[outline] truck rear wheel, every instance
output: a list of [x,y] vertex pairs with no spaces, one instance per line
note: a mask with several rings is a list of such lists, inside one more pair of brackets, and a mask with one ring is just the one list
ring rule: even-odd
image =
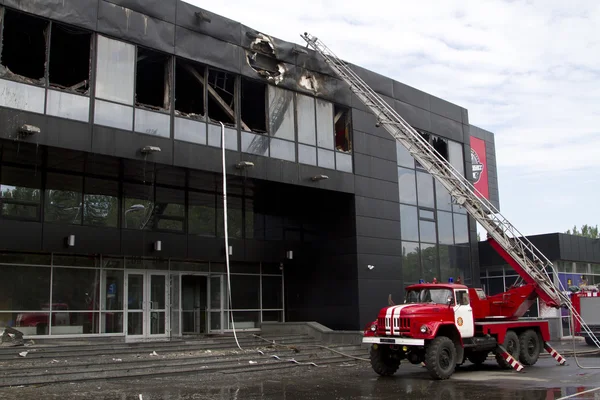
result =
[[382,376],[390,376],[394,374],[399,367],[400,363],[400,359],[394,353],[389,346],[373,344],[371,348],[370,353],[370,359],[371,365],[374,371],[378,374]]
[[[518,359],[520,355],[520,344],[519,339],[517,335],[514,331],[510,330],[506,333],[503,346],[506,350],[513,358]],[[508,369],[513,368],[502,356],[498,351],[495,356],[498,364],[501,368]]]
[[480,365],[484,363],[487,359],[489,352],[490,351],[476,351],[469,354],[468,359],[470,362],[476,365]]
[[525,365],[534,365],[538,360],[541,350],[541,342],[539,337],[536,331],[529,329],[519,335],[520,349],[519,361]]
[[427,370],[433,378],[439,380],[448,379],[453,373],[456,367],[456,361],[457,355],[455,346],[453,342],[450,338],[443,336],[439,336],[430,343],[426,350],[425,361]]

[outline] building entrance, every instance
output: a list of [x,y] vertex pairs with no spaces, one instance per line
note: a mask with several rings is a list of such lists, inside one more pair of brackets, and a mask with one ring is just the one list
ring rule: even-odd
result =
[[158,338],[166,338],[168,334],[169,324],[168,302],[169,294],[168,275],[166,272],[144,271],[127,271],[125,282],[125,331],[128,340]]

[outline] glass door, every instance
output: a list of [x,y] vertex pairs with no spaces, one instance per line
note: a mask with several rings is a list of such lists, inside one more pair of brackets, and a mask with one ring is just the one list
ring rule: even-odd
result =
[[126,272],[126,309],[125,332],[127,336],[143,338],[145,334],[144,330],[145,322],[145,305],[146,301],[145,296],[145,272]]
[[167,273],[156,272],[152,271],[126,271],[126,310],[125,333],[129,339],[137,339],[158,338],[167,336],[169,322],[168,303],[169,286],[167,284]]
[[148,272],[147,279],[147,286],[150,292],[149,295],[150,300],[147,308],[149,313],[148,317],[148,336],[153,337],[167,336],[167,313],[168,295],[167,274],[165,273]]
[[223,310],[225,302],[224,301],[223,280],[223,275],[210,276],[210,311],[209,332],[214,333],[223,333],[224,325],[224,317]]

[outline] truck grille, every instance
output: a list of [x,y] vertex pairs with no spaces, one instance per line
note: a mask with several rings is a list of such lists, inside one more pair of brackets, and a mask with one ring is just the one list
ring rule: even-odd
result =
[[387,332],[401,333],[405,333],[410,332],[410,318],[393,318],[393,327],[392,324],[392,317],[378,317],[378,331],[380,334],[384,334]]

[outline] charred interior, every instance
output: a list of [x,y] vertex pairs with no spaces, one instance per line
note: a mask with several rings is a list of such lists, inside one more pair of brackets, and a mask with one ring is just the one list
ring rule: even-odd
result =
[[248,36],[255,39],[250,46],[251,50],[246,52],[247,62],[259,75],[270,80],[274,80],[278,84],[283,78],[282,74],[284,70],[283,66],[278,62],[274,45],[271,39],[265,35],[259,33],[253,34],[248,32]]
[[444,139],[436,136],[433,136],[431,142],[433,146],[440,154],[445,160],[449,160],[448,144],[447,140]]
[[236,76],[227,72],[209,69],[208,82],[208,116],[211,121],[220,122],[231,126],[235,126],[235,84]]
[[43,82],[45,75],[46,48],[49,23],[45,20],[10,10],[5,9],[2,39],[3,44],[1,61],[2,65],[8,69],[10,73],[32,80]]
[[83,93],[87,92],[89,88],[90,64],[91,50],[91,33],[64,26],[53,22],[50,43],[49,70],[49,84],[54,87],[72,90]]
[[352,152],[351,129],[351,122],[349,109],[338,105],[334,105],[334,113],[335,135],[335,146],[338,151],[347,152]]
[[176,60],[175,83],[175,110],[180,114],[190,117],[204,116],[205,112],[205,67],[199,64],[178,59]]
[[137,56],[136,93],[136,104],[157,109],[169,110],[170,77],[171,73],[170,62],[171,57],[161,53],[139,47]]
[[241,79],[241,119],[251,131],[258,133],[267,133],[266,124],[267,124],[266,117],[266,85],[263,83],[243,78]]

